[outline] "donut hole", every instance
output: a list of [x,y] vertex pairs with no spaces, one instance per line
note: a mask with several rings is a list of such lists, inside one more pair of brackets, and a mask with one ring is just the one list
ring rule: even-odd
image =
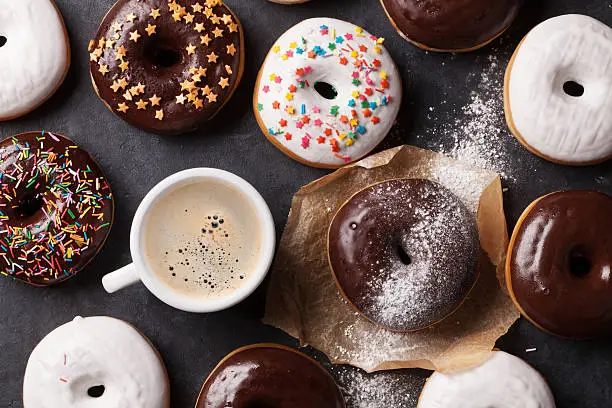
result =
[[402,245],[397,245],[396,250],[399,258],[401,262],[405,265],[410,265],[412,262],[412,258],[406,251]]
[[87,393],[90,397],[95,398],[99,398],[104,394],[105,390],[105,386],[103,385],[96,385],[98,386],[93,386],[89,388],[88,387]]
[[182,55],[176,48],[169,44],[162,41],[149,41],[144,48],[144,55],[154,69],[158,70],[163,69],[167,69],[176,66],[182,62]]
[[4,46],[7,42],[7,38],[4,36],[0,36],[0,48]]
[[566,94],[573,97],[579,97],[583,96],[585,91],[584,86],[574,81],[566,81],[563,85],[563,89]]
[[26,196],[17,202],[14,208],[15,215],[19,218],[28,218],[38,213],[42,209],[43,205],[42,195],[30,195]]
[[324,98],[330,100],[331,100],[335,99],[338,95],[338,93],[334,86],[326,82],[315,82],[314,87],[315,91]]
[[569,256],[569,269],[570,273],[574,276],[581,277],[588,275],[591,271],[593,266],[592,262],[588,256],[580,249],[574,249]]

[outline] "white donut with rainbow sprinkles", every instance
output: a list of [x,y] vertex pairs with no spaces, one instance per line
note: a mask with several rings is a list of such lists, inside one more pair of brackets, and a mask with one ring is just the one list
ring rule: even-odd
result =
[[398,70],[390,55],[382,44],[384,40],[371,35],[361,28],[350,23],[330,18],[315,18],[303,21],[293,27],[280,37],[270,51],[260,71],[254,96],[254,108],[257,120],[267,138],[289,156],[307,165],[326,168],[336,168],[355,161],[365,156],[383,140],[393,125],[401,104],[402,86]]

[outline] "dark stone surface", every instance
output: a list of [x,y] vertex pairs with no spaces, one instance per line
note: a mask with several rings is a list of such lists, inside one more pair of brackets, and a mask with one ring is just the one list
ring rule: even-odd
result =
[[[289,211],[291,196],[301,186],[327,173],[297,163],[286,157],[263,137],[251,111],[251,97],[257,72],[269,48],[280,34],[304,18],[326,16],[342,18],[353,22],[386,39],[385,44],[393,55],[403,76],[405,92],[398,125],[383,147],[406,143],[435,149],[452,142],[444,133],[417,138],[443,119],[453,121],[456,110],[466,103],[473,86],[469,73],[478,74],[486,64],[488,55],[495,49],[500,63],[500,76],[515,46],[531,27],[546,18],[570,12],[589,14],[612,26],[612,3],[606,0],[535,0],[526,5],[510,30],[490,47],[475,53],[454,56],[426,53],[408,44],[396,34],[376,0],[317,0],[298,6],[281,6],[262,0],[226,0],[242,21],[246,34],[246,69],[243,81],[234,97],[211,125],[191,135],[175,138],[163,138],[136,130],[109,112],[95,95],[89,80],[87,45],[113,0],[58,0],[71,38],[73,63],[67,80],[51,100],[24,118],[0,124],[0,137],[42,128],[68,135],[97,158],[107,174],[116,195],[116,221],[105,248],[89,267],[77,277],[55,288],[39,289],[6,279],[0,279],[0,307],[2,311],[0,345],[0,407],[21,407],[22,378],[29,354],[41,338],[57,326],[70,320],[76,315],[109,315],[133,323],[149,337],[164,357],[171,379],[173,407],[192,407],[205,378],[220,359],[238,346],[265,341],[296,345],[293,340],[281,332],[261,324],[265,295],[265,285],[246,301],[228,311],[206,315],[190,314],[174,310],[156,299],[139,284],[114,295],[106,295],[99,281],[103,275],[130,262],[128,239],[131,220],[140,201],[151,187],[166,176],[183,169],[200,166],[216,167],[231,171],[249,180],[269,203],[280,235]],[[609,341],[571,342],[548,335],[521,319],[499,343],[500,347],[528,360],[548,379],[561,408],[589,407],[598,408],[612,405],[612,348]],[[516,164],[505,198],[509,227],[513,226],[523,209],[534,199],[551,191],[567,188],[595,188],[612,195],[612,163],[583,168],[572,168],[552,164],[531,155],[508,135],[502,142]],[[437,108],[436,118],[428,117],[430,105]],[[528,353],[524,350],[533,347],[538,351]]]

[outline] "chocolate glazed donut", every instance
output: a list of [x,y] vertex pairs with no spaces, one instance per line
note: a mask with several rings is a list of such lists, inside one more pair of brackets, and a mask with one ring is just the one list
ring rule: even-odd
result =
[[95,90],[110,110],[133,125],[151,132],[163,134],[178,134],[192,131],[215,116],[229,99],[238,85],[242,75],[244,64],[244,45],[242,28],[238,19],[221,0],[119,0],[108,13],[101,24],[95,39],[90,42],[90,71]]
[[507,280],[510,292],[516,304],[526,318],[545,331],[567,338],[590,338],[612,335],[612,197],[593,191],[566,191],[549,194],[535,201],[525,210],[514,231],[510,244],[506,267]]
[[0,231],[0,273],[35,286],[49,286],[63,281],[73,276],[85,267],[103,246],[113,221],[114,201],[110,187],[101,169],[88,153],[78,147],[66,137],[48,132],[29,132],[0,141]]
[[468,295],[478,278],[478,257],[480,245],[475,219],[459,198],[442,186],[432,181],[419,179],[396,179],[375,184],[355,194],[338,211],[331,222],[328,238],[328,253],[331,270],[344,297],[365,317],[392,331],[404,332],[424,329],[444,319],[456,310]]
[[380,0],[391,21],[401,35],[418,46],[427,50],[436,51],[462,52],[471,51],[486,45],[504,32],[510,25],[518,13],[523,0]]
[[223,359],[206,380],[196,403],[197,408],[345,408],[345,403],[342,394],[331,375],[321,366],[309,357],[291,348],[273,344],[258,344],[236,350]]

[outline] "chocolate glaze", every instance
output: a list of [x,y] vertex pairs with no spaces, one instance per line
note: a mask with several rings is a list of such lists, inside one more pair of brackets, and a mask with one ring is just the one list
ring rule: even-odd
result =
[[[176,4],[184,8],[180,22],[175,22],[168,0],[120,0],[106,15],[90,48],[90,69],[93,82],[99,95],[114,113],[133,125],[148,131],[163,134],[178,134],[194,130],[214,116],[231,96],[240,81],[243,67],[243,33],[238,20],[229,8],[221,3],[210,9],[204,5],[217,1],[179,0]],[[197,108],[192,101],[185,100],[183,104],[177,103],[176,97],[182,94],[187,96],[190,92],[182,89],[181,83],[192,80],[191,68],[206,68],[207,72],[196,85],[200,88],[210,87],[211,92],[217,95],[217,101],[210,102],[202,90],[197,97],[203,101],[203,108]],[[145,85],[145,91],[126,101],[125,92],[139,84]],[[123,72],[116,54],[122,45],[127,51],[123,60],[129,63],[128,69]],[[116,92],[111,87],[113,83],[124,77],[129,84]],[[155,94],[162,99],[158,106],[153,106],[150,100]],[[126,113],[118,111],[120,103],[126,103],[129,108]],[[136,102],[142,100],[148,103],[145,109],[138,109]],[[130,40],[130,34],[137,31],[140,36],[136,42]],[[208,54],[214,53],[218,57],[217,62],[209,62]],[[214,21],[215,17],[231,16],[231,22],[222,20]],[[208,45],[202,44],[201,35],[211,37]],[[193,22],[189,23],[185,20],[186,12],[194,16]],[[107,65],[109,72],[103,75],[100,71],[101,65]],[[157,110],[163,110],[163,120],[156,119]],[[155,24],[155,33],[148,35],[147,28]],[[159,9],[160,16],[155,18],[151,15],[153,9]],[[204,23],[204,30],[196,31],[196,23]],[[197,48],[190,56],[187,48],[190,44]],[[221,78],[229,78],[228,85],[220,85]],[[234,55],[229,54],[227,47],[233,45],[235,49]],[[136,17],[133,22],[125,20],[133,13]],[[215,37],[214,30],[222,30],[221,37]],[[116,40],[113,46],[108,48],[108,40]],[[121,29],[114,28],[115,23],[121,23]],[[100,41],[103,37],[104,48],[100,48]],[[197,8],[196,4],[202,5],[201,11]]]
[[259,345],[237,351],[221,362],[204,384],[195,407],[198,408],[345,408],[345,403],[341,393],[330,374],[316,362],[296,351],[269,345]]
[[468,50],[484,44],[505,30],[515,18],[523,0],[382,0],[385,9],[397,27],[406,37],[415,42],[432,49],[448,51]]
[[363,314],[371,320],[395,331],[410,331],[425,328],[443,319],[455,310],[470,292],[477,279],[477,262],[479,251],[479,240],[474,218],[460,200],[444,187],[432,181],[417,179],[398,179],[376,184],[354,195],[336,214],[330,226],[328,248],[331,269],[344,296]]
[[526,315],[545,330],[564,337],[575,338],[588,338],[612,334],[612,198],[602,193],[591,191],[567,191],[550,194],[538,201],[529,211],[515,231],[508,266],[511,290],[517,302]]
[[57,134],[30,132],[0,141],[0,216],[0,254],[0,273],[36,286],[48,286],[64,281],[79,272],[97,253],[105,241],[112,223],[114,205],[112,193],[101,169],[88,153],[78,147],[70,140]]

